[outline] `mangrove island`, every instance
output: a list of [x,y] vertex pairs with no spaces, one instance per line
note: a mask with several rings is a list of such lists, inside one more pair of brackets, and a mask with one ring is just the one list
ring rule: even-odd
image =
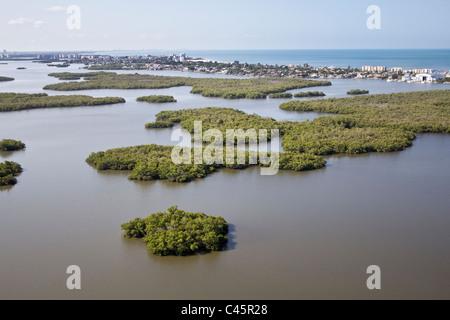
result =
[[90,96],[82,95],[72,95],[50,96],[45,93],[30,94],[18,93],[0,93],[0,112],[18,111],[22,110],[42,108],[58,108],[69,107],[92,106],[108,105],[113,104],[124,103],[125,99],[117,97],[112,97],[94,98]]
[[228,241],[227,234],[230,228],[224,218],[209,216],[201,212],[194,213],[181,210],[176,206],[171,206],[167,211],[154,213],[143,219],[137,218],[127,223],[121,225],[125,238],[140,238],[146,243],[149,251],[157,255],[162,256],[174,255],[181,256],[191,255],[202,252],[221,251]]

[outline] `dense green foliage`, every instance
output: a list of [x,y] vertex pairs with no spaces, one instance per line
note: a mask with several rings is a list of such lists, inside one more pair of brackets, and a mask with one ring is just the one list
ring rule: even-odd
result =
[[129,238],[135,237],[142,239],[147,243],[147,247],[149,251],[157,255],[162,256],[172,255],[183,256],[195,254],[200,252],[221,251],[229,240],[226,236],[230,228],[224,218],[209,216],[201,212],[194,213],[181,210],[176,206],[172,206],[165,212],[160,212],[154,213],[143,219],[137,218],[120,226],[124,232],[124,237]]
[[398,128],[415,132],[416,133],[450,133],[450,90],[434,90],[432,91],[408,92],[402,93],[362,96],[347,98],[334,98],[317,100],[301,101],[292,101],[281,104],[280,108],[284,110],[310,112],[333,113],[343,115],[356,124],[349,124],[346,126],[371,127],[381,127]]
[[415,137],[415,133],[431,132],[436,133],[450,133],[450,91],[445,91],[428,91],[366,96],[362,96],[350,98],[329,99],[309,101],[291,101],[283,104],[279,107],[284,110],[299,111],[309,111],[342,114],[337,116],[316,118],[314,121],[291,125],[283,139],[283,146],[286,151],[295,152],[308,152],[319,155],[323,155],[335,153],[352,153],[375,152],[398,151],[410,146]]
[[290,90],[318,86],[326,86],[332,84],[327,81],[319,81],[288,78],[260,78],[238,79],[208,78],[199,78],[177,77],[131,74],[118,74],[111,72],[95,72],[91,73],[56,73],[48,74],[63,80],[77,80],[83,78],[88,81],[58,83],[45,86],[44,89],[51,90],[65,91],[95,89],[153,89],[168,88],[180,86],[192,86],[191,94],[200,94],[205,97],[220,97],[226,99],[238,99],[242,98],[253,99],[265,99],[269,94],[276,93],[281,93]]
[[24,143],[23,142],[11,139],[4,139],[0,141],[0,151],[12,151],[21,150],[25,148],[26,147]]
[[0,82],[9,81],[13,81],[16,79],[9,77],[0,76]]
[[239,110],[228,108],[220,108],[211,107],[207,108],[178,110],[176,111],[162,111],[156,115],[157,123],[171,123],[173,124],[180,123],[181,127],[194,134],[194,121],[202,121],[202,131],[204,132],[210,129],[217,129],[221,131],[224,137],[226,136],[226,129],[241,129],[245,131],[249,129],[256,129],[254,130],[264,129],[268,130],[268,138],[270,141],[270,129],[280,129],[280,124],[272,118],[266,118],[255,114],[251,115]]
[[306,123],[302,126],[296,126],[284,136],[283,143],[283,147],[286,151],[297,152],[306,152],[318,155],[325,155],[341,153],[349,153],[354,154],[370,152],[386,152],[402,150],[412,145],[412,141],[415,137],[412,132],[398,129],[370,127],[358,127],[347,118],[341,117],[328,117],[316,119],[310,123]]
[[307,92],[300,92],[295,94],[294,97],[298,98],[311,97],[318,97],[325,96],[325,93],[317,91],[312,91]]
[[[86,162],[99,170],[125,170],[132,171],[128,179],[133,180],[147,181],[164,179],[173,182],[189,182],[198,178],[204,178],[218,169],[226,167],[227,168],[240,170],[252,166],[249,160],[250,155],[248,151],[245,154],[245,164],[238,164],[236,150],[234,156],[235,162],[228,164],[226,161],[226,150],[222,151],[223,157],[222,164],[208,164],[203,161],[202,164],[183,164],[177,165],[173,163],[171,156],[173,146],[160,146],[152,144],[153,145],[145,145],[113,149],[102,152],[93,153],[87,158]],[[290,170],[303,171],[316,169],[324,167],[326,162],[323,158],[312,155],[303,154],[279,153],[279,167],[283,170]],[[195,157],[193,148],[190,155],[192,160]],[[201,153],[206,154],[204,148],[203,148]],[[260,160],[257,164],[261,166]]]
[[359,95],[368,94],[369,92],[368,90],[354,89],[347,92],[348,95]]
[[274,99],[291,98],[293,97],[292,93],[287,92],[285,93],[274,93],[269,95],[269,98]]
[[123,98],[113,97],[95,98],[83,95],[72,95],[50,96],[45,93],[31,94],[7,93],[0,93],[0,112],[26,110],[26,109],[47,108],[74,107],[83,106],[94,106],[114,104],[126,102]]
[[0,163],[0,186],[13,185],[17,183],[16,175],[17,177],[23,170],[21,166],[17,163],[8,161],[3,162],[5,163]]
[[[270,139],[270,129],[278,129],[283,138],[282,144],[285,152],[279,154],[279,169],[284,170],[311,170],[324,167],[327,162],[319,156],[340,153],[392,152],[402,150],[412,145],[416,133],[430,132],[443,133],[450,133],[450,91],[424,91],[383,95],[361,96],[350,98],[312,100],[306,101],[291,101],[283,104],[279,107],[284,110],[335,113],[339,115],[318,118],[312,121],[300,122],[280,121],[255,115],[250,115],[238,110],[226,108],[208,108],[171,111],[162,111],[156,115],[157,121],[145,126],[149,128],[158,127],[169,127],[179,123],[183,128],[194,134],[194,121],[201,121],[204,142],[211,142],[205,134],[210,129],[217,129],[224,137],[224,143],[227,138],[226,129],[241,129],[245,131],[252,129],[258,133],[260,129],[268,130],[268,139]],[[165,179],[175,182],[187,182],[197,178],[203,178],[218,169],[225,167],[235,169],[243,169],[251,165],[262,165],[260,161],[254,164],[249,163],[249,152],[245,152],[246,160],[244,164],[225,164],[211,163],[174,165],[171,158],[172,147],[151,145],[115,149],[91,154],[87,160],[89,164],[100,170],[131,170],[130,179],[137,180],[148,180]],[[187,155],[193,159],[194,149]],[[201,151],[205,155],[205,147]]]
[[[227,129],[242,129],[246,131],[253,128],[258,135],[259,129],[268,129],[268,140],[270,140],[270,129],[278,129],[283,137],[283,147],[285,151],[296,153],[309,153],[319,155],[326,155],[336,153],[349,153],[382,152],[402,150],[410,145],[415,136],[409,131],[401,130],[397,128],[379,128],[375,125],[367,127],[344,117],[322,117],[310,122],[294,122],[280,121],[255,115],[250,115],[238,110],[223,108],[205,108],[201,109],[191,109],[175,111],[162,111],[156,115],[158,122],[163,123],[180,123],[181,127],[194,134],[194,121],[201,121],[203,134],[210,129],[218,129],[225,138]],[[293,105],[298,101],[293,101],[286,104]]]
[[130,180],[139,180],[144,181],[153,180],[166,179],[172,182],[188,182],[196,178],[203,178],[215,170],[215,166],[187,164],[176,165],[172,162],[171,155],[173,147],[169,146],[160,146],[152,144],[132,147],[113,149],[103,152],[92,153],[87,159],[87,163],[95,167],[99,170],[130,170],[132,171],[129,177]]
[[157,103],[173,103],[178,101],[172,96],[158,95],[149,95],[151,96],[146,96],[138,97],[136,100],[140,102]]
[[160,121],[157,121],[152,123],[148,123],[144,126],[148,129],[166,128],[172,128],[175,124],[176,123]]

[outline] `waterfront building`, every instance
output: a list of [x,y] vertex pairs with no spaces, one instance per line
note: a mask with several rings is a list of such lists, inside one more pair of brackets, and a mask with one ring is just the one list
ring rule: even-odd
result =
[[363,72],[371,72],[382,73],[387,71],[387,67],[383,66],[363,66],[362,69]]

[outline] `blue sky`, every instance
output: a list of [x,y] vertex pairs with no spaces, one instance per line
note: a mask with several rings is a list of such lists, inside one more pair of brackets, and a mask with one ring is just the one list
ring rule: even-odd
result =
[[[430,0],[426,1],[410,0],[339,0],[304,1],[300,0],[229,0],[225,1],[209,0],[171,0],[167,1],[141,0],[115,1],[57,0],[15,0],[3,5],[0,11],[0,50],[21,51],[64,50],[165,49],[377,49],[436,48],[450,48],[450,27],[449,18],[450,0]],[[378,5],[381,10],[381,30],[368,30],[366,23],[369,15],[366,11],[370,5]],[[80,7],[81,29],[71,31],[65,24],[69,16],[65,10],[71,5]]]

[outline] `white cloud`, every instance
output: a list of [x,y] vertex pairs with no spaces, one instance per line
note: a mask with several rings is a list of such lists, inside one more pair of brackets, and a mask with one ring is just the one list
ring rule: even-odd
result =
[[54,12],[58,12],[65,11],[66,9],[65,7],[59,6],[52,6],[54,7],[47,8],[46,11]]
[[45,21],[37,20],[38,21],[34,21],[34,27],[37,28],[42,26],[46,24],[46,23]]
[[21,17],[20,18],[9,20],[8,23],[10,25],[28,25],[32,24],[35,28],[38,28],[46,24],[46,22],[41,20],[35,20],[27,18]]
[[20,25],[29,24],[33,22],[33,20],[31,19],[20,17],[20,18],[9,20],[8,23],[10,25]]

